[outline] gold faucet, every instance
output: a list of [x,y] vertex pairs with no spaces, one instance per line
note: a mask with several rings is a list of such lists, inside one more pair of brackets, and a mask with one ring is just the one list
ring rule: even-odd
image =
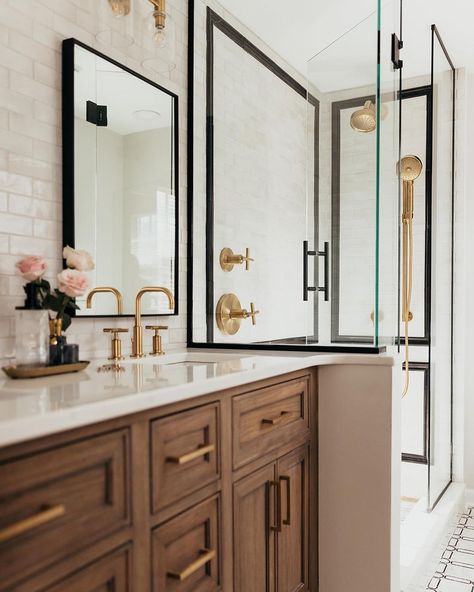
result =
[[164,287],[144,287],[136,294],[135,309],[135,324],[133,329],[132,346],[132,351],[131,358],[140,358],[144,356],[143,349],[143,330],[141,324],[141,299],[144,294],[151,292],[157,292],[164,293],[168,299],[170,309],[174,309],[175,304],[174,301],[174,297],[171,291]]
[[102,293],[112,293],[116,297],[117,305],[117,314],[122,316],[123,312],[123,298],[121,292],[115,288],[111,287],[96,287],[88,293],[86,301],[86,308],[90,309],[92,304],[92,299],[95,294]]

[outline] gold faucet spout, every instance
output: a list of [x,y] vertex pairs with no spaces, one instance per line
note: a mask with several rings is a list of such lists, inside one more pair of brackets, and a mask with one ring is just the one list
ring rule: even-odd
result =
[[92,305],[92,300],[94,295],[100,293],[111,293],[115,296],[117,303],[117,314],[122,316],[123,312],[123,298],[121,293],[117,288],[111,287],[106,286],[104,287],[97,287],[90,291],[87,296],[86,303],[86,308],[90,309]]
[[166,295],[168,299],[170,309],[173,310],[175,306],[174,296],[170,290],[164,287],[155,286],[141,288],[136,296],[135,305],[135,324],[133,329],[132,346],[132,352],[131,357],[138,358],[143,356],[143,332],[141,324],[141,300],[144,294],[149,293],[162,293]]

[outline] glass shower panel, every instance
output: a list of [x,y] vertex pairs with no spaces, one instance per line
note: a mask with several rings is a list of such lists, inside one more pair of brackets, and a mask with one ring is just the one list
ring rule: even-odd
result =
[[453,392],[453,250],[454,228],[454,136],[455,114],[455,71],[435,26],[432,27],[432,72],[433,130],[432,162],[433,166],[432,187],[432,225],[431,270],[432,281],[431,300],[430,378],[430,428],[429,479],[428,493],[430,510],[434,507],[451,481],[452,477],[452,414]]
[[[391,58],[391,33],[399,30],[399,0],[386,4],[310,60],[308,67],[309,91],[318,98],[320,107],[319,143],[319,175],[314,175],[308,166],[309,205],[311,204],[312,182],[319,182],[317,233],[314,243],[319,256],[313,257],[317,285],[322,287],[329,280],[329,299],[325,299],[322,291],[312,292],[309,297],[317,302],[319,341],[320,345],[375,345],[393,343],[397,334],[398,254],[398,179],[396,168],[399,152],[399,73],[393,69]],[[326,269],[325,245],[329,245],[329,279]],[[311,149],[312,135],[309,126],[308,155]],[[310,274],[313,263],[309,261]]]

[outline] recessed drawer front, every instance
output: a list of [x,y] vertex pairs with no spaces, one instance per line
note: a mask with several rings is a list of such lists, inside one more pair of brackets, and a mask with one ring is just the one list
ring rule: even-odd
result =
[[217,496],[203,502],[154,530],[152,534],[153,592],[213,592],[220,589],[219,566],[220,562],[219,553],[219,497]]
[[297,437],[305,434],[309,435],[309,377],[305,377],[242,395],[234,396],[233,401],[233,455],[234,469],[254,460],[267,453],[280,448]]
[[85,548],[92,543],[130,524],[129,495],[129,462],[128,458],[129,430],[121,430],[0,464],[0,590],[7,588],[13,583],[29,576],[53,563]]
[[219,432],[218,428],[219,416],[219,404],[216,403],[153,421],[151,425],[151,440],[152,452],[151,456],[152,492],[152,512],[155,513],[219,478]]
[[130,579],[130,551],[126,548],[98,560],[76,573],[47,588],[46,592],[131,592],[132,590]]

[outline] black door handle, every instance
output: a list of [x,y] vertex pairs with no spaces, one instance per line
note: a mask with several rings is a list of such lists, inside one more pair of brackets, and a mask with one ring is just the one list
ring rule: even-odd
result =
[[[307,302],[309,292],[324,292],[324,301],[329,301],[329,242],[324,242],[324,249],[321,251],[309,250],[308,241],[303,241],[303,300]],[[324,286],[308,286],[308,256],[313,256],[324,257]]]

